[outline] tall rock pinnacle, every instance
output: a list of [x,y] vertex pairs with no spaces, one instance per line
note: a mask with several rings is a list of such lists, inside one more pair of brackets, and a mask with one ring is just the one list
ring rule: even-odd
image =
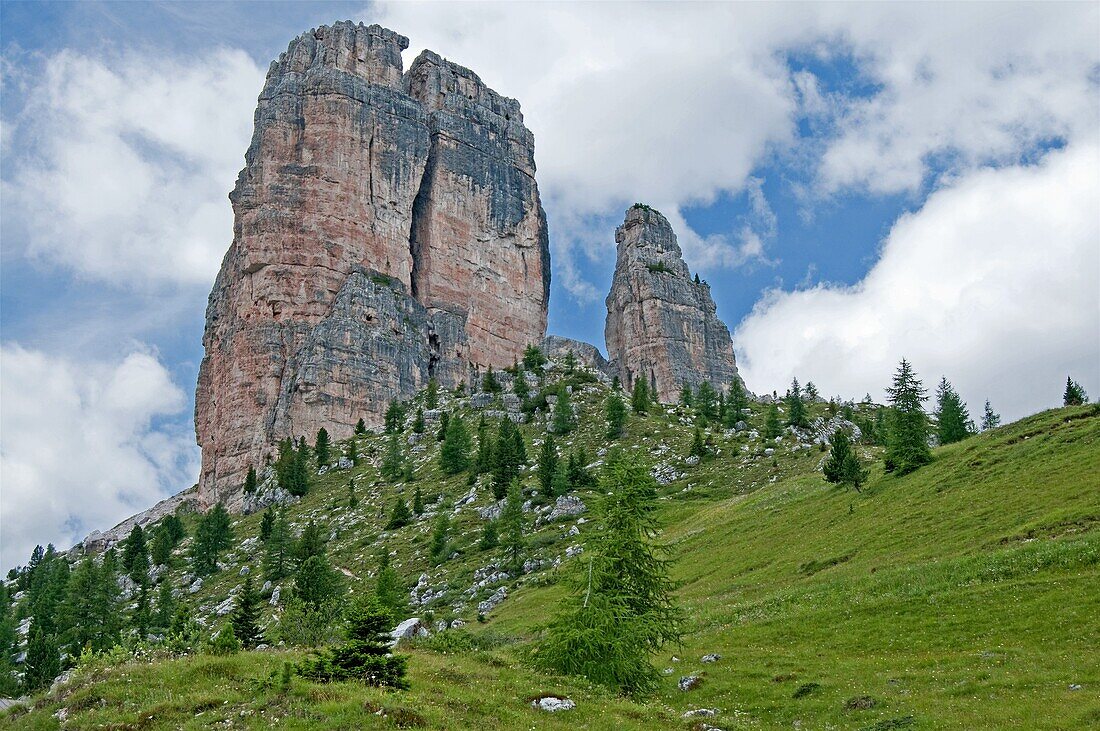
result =
[[629,389],[639,377],[656,383],[658,399],[664,402],[675,401],[685,383],[695,387],[707,380],[717,388],[725,388],[738,377],[730,334],[719,318],[707,283],[692,280],[669,222],[658,211],[636,204],[627,211],[625,222],[616,230],[617,258],[611,290],[606,301],[608,312],[605,329],[605,339],[612,370]]
[[341,22],[302,34],[271,66],[256,110],[254,135],[233,192],[234,236],[210,295],[196,400],[196,435],[204,455],[198,496],[205,505],[221,500],[235,507],[248,466],[261,467],[282,437],[312,436],[323,425],[336,439],[348,436],[359,418],[377,424],[390,399],[409,397],[432,377],[451,387],[485,366],[509,366],[527,344],[540,342],[545,334],[550,274],[547,227],[534,177],[533,137],[523,124],[518,103],[489,89],[475,74],[426,50],[404,75],[401,56],[409,39],[379,26]]

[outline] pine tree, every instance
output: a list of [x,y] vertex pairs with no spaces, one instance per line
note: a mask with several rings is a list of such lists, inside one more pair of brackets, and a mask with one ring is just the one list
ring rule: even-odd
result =
[[429,546],[429,552],[430,558],[433,564],[440,564],[447,556],[450,525],[448,512],[444,510],[439,512],[434,525]]
[[277,514],[272,513],[272,521],[269,535],[264,545],[264,554],[262,563],[264,578],[273,582],[279,581],[292,573],[295,554],[295,543],[286,513],[280,510]]
[[412,428],[412,431],[417,434],[422,434],[425,432],[426,428],[424,413],[422,408],[418,407]]
[[938,387],[936,396],[937,404],[934,414],[936,422],[938,440],[941,445],[949,444],[963,440],[971,434],[969,415],[964,403],[944,376]]
[[664,549],[651,544],[658,527],[654,517],[657,495],[656,483],[640,459],[613,454],[604,470],[599,492],[606,494],[598,506],[597,532],[591,536],[585,558],[576,565],[573,593],[564,601],[535,654],[536,663],[545,668],[582,677],[627,693],[639,695],[655,688],[658,674],[648,660],[651,653],[682,636],[683,618],[673,601],[674,584],[668,574],[668,560],[661,555]]
[[358,447],[354,436],[347,441],[343,455],[345,459],[349,461],[353,467],[358,466],[359,460]]
[[522,440],[522,436],[510,419],[505,418],[501,420],[492,454],[493,493],[497,500],[504,498],[512,480],[520,474],[520,468],[526,461],[525,449]]
[[421,515],[425,512],[425,508],[420,484],[415,487],[412,511],[417,517]]
[[559,497],[568,493],[572,487],[570,480],[570,474],[569,465],[564,461],[559,461],[552,478],[549,494],[553,497]]
[[354,431],[354,435],[362,435],[366,434],[366,427],[365,422],[363,418],[359,418],[355,426]]
[[383,548],[378,555],[379,566],[375,583],[375,597],[380,605],[389,611],[395,617],[403,617],[407,611],[406,591],[395,569],[391,566],[388,552]]
[[491,364],[488,368],[486,373],[482,380],[482,391],[486,393],[495,394],[500,393],[502,389],[501,385],[495,375]]
[[841,466],[840,482],[853,487],[858,492],[868,476],[868,471],[862,465],[855,451],[851,450],[844,460]]
[[149,558],[145,534],[140,525],[135,524],[127,538],[122,543],[122,563],[128,574],[136,583],[140,584],[148,580]]
[[724,421],[724,426],[728,428],[734,428],[738,422],[743,420],[743,412],[748,406],[748,399],[740,379],[735,377],[730,385],[729,396],[726,403],[726,413]]
[[607,425],[605,434],[608,439],[613,440],[620,438],[623,434],[626,418],[626,409],[622,398],[618,390],[613,389],[607,396],[605,400],[605,417]]
[[26,693],[31,694],[49,685],[61,671],[60,644],[56,635],[48,634],[42,627],[43,621],[35,614],[30,625],[26,655],[23,665],[23,686]]
[[837,429],[830,437],[830,452],[823,466],[823,474],[827,482],[852,485],[858,491],[866,476],[851,445],[848,433],[843,429]]
[[287,490],[293,495],[301,497],[307,494],[309,489],[309,469],[308,465],[309,449],[304,443],[304,437],[302,443],[294,453],[294,458],[292,463],[290,484]]
[[486,551],[496,548],[499,544],[499,536],[497,524],[495,520],[489,520],[483,526],[479,542],[479,550]]
[[233,535],[229,516],[222,504],[218,503],[208,512],[199,519],[192,546],[192,569],[197,576],[204,576],[217,572],[217,562],[221,554],[231,544]]
[[107,650],[118,641],[118,615],[120,610],[117,599],[117,578],[109,564],[105,567],[97,564],[90,555],[86,555],[69,576],[67,594],[63,608],[64,623],[69,629],[67,636],[70,655],[77,656],[86,646],[95,651]]
[[990,401],[986,399],[983,416],[981,430],[984,431],[995,428],[1000,424],[1001,419],[1000,415],[993,411]]
[[492,437],[489,426],[483,414],[477,428],[478,449],[475,461],[475,470],[478,475],[491,472],[493,468],[493,446]]
[[434,378],[430,378],[427,385],[425,393],[424,404],[429,410],[433,410],[437,408],[439,403],[438,400],[439,386],[438,381]]
[[908,361],[902,359],[890,388],[886,389],[891,406],[890,417],[888,421],[885,460],[885,471],[905,475],[930,462],[932,458],[928,444],[929,428],[928,418],[921,406],[926,399],[926,392]]
[[644,378],[638,378],[635,382],[632,390],[631,399],[632,410],[638,415],[647,414],[650,400],[646,383]]
[[436,441],[441,442],[444,440],[450,419],[450,414],[447,412],[443,412],[440,416],[440,425],[436,435]]
[[1075,381],[1068,375],[1063,398],[1063,402],[1064,406],[1078,406],[1089,402],[1087,394],[1080,384]]
[[525,349],[522,362],[524,367],[528,370],[537,373],[541,372],[543,366],[547,360],[541,349],[534,345],[528,345]]
[[575,425],[575,417],[572,406],[569,392],[567,388],[563,387],[558,390],[558,397],[554,405],[552,417],[552,423],[553,431],[558,434],[566,434],[572,431]]
[[344,592],[343,578],[332,566],[324,555],[314,555],[302,563],[295,574],[295,596],[313,610],[338,603]]
[[252,575],[247,575],[235,598],[234,605],[231,615],[231,621],[235,637],[245,649],[252,649],[263,641],[263,634],[259,626],[259,622],[262,600],[254,585]]
[[583,447],[579,447],[571,452],[568,461],[568,471],[570,488],[575,489],[595,486],[596,482],[595,476],[589,471],[587,466],[589,462],[587,454]]
[[521,401],[525,401],[529,395],[529,387],[526,381],[525,375],[525,371],[522,366],[517,365],[515,369],[515,373],[513,381],[513,392]]
[[692,456],[698,457],[700,459],[704,458],[708,452],[703,438],[701,429],[697,427],[695,430],[691,447],[689,453]]
[[298,672],[304,677],[321,682],[356,680],[372,686],[402,689],[407,688],[406,671],[407,657],[390,653],[390,630],[393,618],[390,612],[378,604],[374,597],[368,596],[355,603],[347,612],[346,625],[347,640],[344,644],[316,654],[313,658],[299,663]]
[[773,439],[782,435],[782,427],[778,407],[775,403],[771,403],[768,408],[766,414],[764,432],[764,436],[769,439]]
[[551,494],[551,483],[559,461],[556,446],[552,434],[547,434],[542,445],[537,462],[537,473],[540,489],[540,494],[545,495]]
[[268,507],[262,515],[259,535],[261,542],[267,542],[272,532],[272,528],[275,520],[275,513],[274,508]]
[[[331,459],[329,434],[325,428],[321,427],[317,432],[314,449],[314,453],[319,467],[330,464]],[[240,636],[238,631],[238,637],[246,647],[248,646]]]
[[302,532],[294,548],[295,557],[300,563],[313,556],[323,556],[326,552],[325,528],[311,519]]
[[791,388],[786,400],[788,407],[788,412],[787,425],[799,428],[807,428],[809,425],[806,415],[806,409],[802,397],[802,392],[797,378],[793,379]]
[[690,382],[684,381],[681,388],[679,399],[679,405],[686,409],[691,408],[694,401],[692,388]]
[[177,609],[177,602],[172,593],[172,587],[169,581],[162,580],[158,587],[153,624],[162,634],[167,635],[171,627],[172,621]]
[[512,480],[508,489],[507,498],[500,517],[502,535],[500,543],[504,553],[504,565],[507,571],[517,576],[523,568],[523,554],[525,543],[525,524],[522,505],[523,501],[521,486],[518,478]]
[[249,495],[255,493],[257,488],[257,474],[254,467],[250,465],[246,477],[244,485],[244,492]]
[[714,420],[717,416],[717,409],[716,407],[717,395],[712,385],[707,381],[703,381],[699,387],[695,397],[695,408],[697,413],[704,423]]
[[380,470],[382,476],[387,480],[391,482],[395,482],[401,479],[405,474],[405,458],[398,433],[391,433],[387,443],[387,449]]
[[175,546],[170,533],[162,523],[156,529],[152,531],[153,537],[150,548],[150,559],[153,565],[157,566],[170,564],[171,558],[171,554]]
[[407,503],[401,496],[397,496],[394,505],[391,515],[386,527],[387,530],[394,530],[405,526],[409,524],[412,517]]
[[574,353],[572,350],[568,350],[563,360],[564,372],[569,375],[573,374],[577,365],[577,361]]
[[612,381],[611,389],[614,391],[622,391],[622,386],[620,378],[618,375],[614,375]]
[[390,402],[384,415],[384,434],[394,434],[402,430],[404,415],[403,407],[399,401],[395,400]]
[[469,465],[470,439],[463,420],[457,412],[449,421],[440,452],[440,467],[446,475],[453,475],[465,471]]
[[805,385],[805,396],[810,403],[816,402],[819,397],[819,393],[817,388],[814,383],[811,381]]

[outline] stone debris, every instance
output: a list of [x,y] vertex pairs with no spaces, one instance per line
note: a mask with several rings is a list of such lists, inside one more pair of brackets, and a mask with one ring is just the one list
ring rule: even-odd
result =
[[555,712],[572,710],[576,707],[576,703],[572,699],[553,696],[542,697],[531,702],[532,707],[547,712]]

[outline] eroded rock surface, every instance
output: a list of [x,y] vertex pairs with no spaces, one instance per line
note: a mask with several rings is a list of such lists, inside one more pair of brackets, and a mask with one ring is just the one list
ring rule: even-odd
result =
[[605,338],[611,368],[628,390],[639,377],[656,384],[658,399],[663,402],[675,402],[685,382],[695,387],[705,381],[723,390],[738,377],[729,330],[716,315],[716,308],[707,283],[692,279],[670,224],[661,213],[645,206],[635,206],[627,211],[625,222],[616,230],[617,258],[611,291],[606,300],[608,311],[605,329]]
[[550,276],[547,227],[534,179],[533,138],[523,124],[518,102],[493,93],[474,73],[425,51],[403,75],[401,55],[409,40],[382,27],[343,22],[304,33],[271,66],[256,110],[254,135],[231,198],[235,215],[234,236],[210,296],[196,399],[196,434],[204,455],[198,497],[203,506],[219,501],[239,508],[242,482],[250,464],[260,468],[282,437],[312,436],[323,425],[336,440],[349,436],[358,418],[377,425],[390,399],[409,397],[433,376],[449,388],[487,366],[506,367],[544,336]]

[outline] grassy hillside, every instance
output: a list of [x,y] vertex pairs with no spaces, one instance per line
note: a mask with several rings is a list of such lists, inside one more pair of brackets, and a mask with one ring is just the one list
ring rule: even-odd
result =
[[[441,596],[418,612],[435,620],[461,616],[470,623],[409,648],[411,691],[387,693],[351,684],[317,685],[296,677],[285,691],[272,674],[304,652],[271,649],[228,657],[145,658],[87,668],[56,692],[36,700],[34,711],[0,722],[18,728],[395,728],[580,728],[601,729],[716,728],[959,729],[1072,729],[1100,725],[1100,483],[1100,412],[1092,407],[1052,410],[935,451],[935,462],[904,478],[882,475],[879,463],[860,495],[823,482],[817,469],[824,454],[787,436],[777,445],[744,433],[713,431],[715,455],[696,467],[684,462],[694,429],[684,414],[672,407],[630,421],[622,445],[643,450],[678,477],[662,488],[661,515],[690,628],[681,646],[653,659],[667,673],[657,694],[643,702],[616,698],[579,680],[550,677],[530,670],[522,658],[564,590],[561,578],[579,559],[552,566],[569,546],[582,545],[589,524],[572,519],[540,526],[529,535],[530,554],[547,565],[509,584],[509,597],[477,623],[477,602],[496,591],[496,583],[467,596],[476,572],[498,557],[476,547],[483,521],[475,510],[492,502],[484,489],[454,516],[453,557],[435,568],[426,560],[432,515],[396,532],[382,529],[396,493],[440,495],[439,507],[470,492],[464,476],[444,479],[436,466],[438,446],[431,438],[415,456],[417,483],[389,485],[377,478],[383,438],[361,439],[360,451],[374,462],[318,478],[309,495],[289,510],[299,527],[312,518],[324,521],[333,531],[328,554],[349,573],[352,590],[369,590],[376,549],[385,545],[411,588],[422,572]],[[584,446],[593,460],[603,447],[602,386],[577,382],[578,428],[560,446]],[[193,599],[208,615],[238,581],[239,566],[258,568],[255,547],[234,553]],[[546,693],[569,695],[577,709],[552,715],[529,708],[530,699]],[[234,525],[238,540],[256,535],[260,517],[253,514]],[[524,427],[532,462],[544,429],[539,421]],[[676,688],[679,677],[700,673],[703,683],[687,693]],[[716,717],[684,720],[681,714],[696,708],[717,709]],[[361,504],[347,508],[347,482],[354,477]],[[185,582],[183,559],[170,580]],[[700,659],[711,652],[722,656],[711,664]]]

